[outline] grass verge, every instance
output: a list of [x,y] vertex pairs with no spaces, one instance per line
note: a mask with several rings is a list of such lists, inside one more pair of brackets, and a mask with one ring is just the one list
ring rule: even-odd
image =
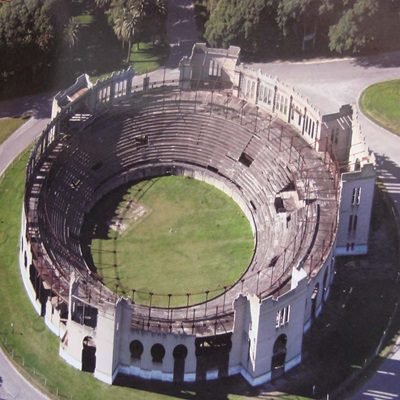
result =
[[12,133],[26,122],[26,118],[14,117],[16,118],[0,118],[0,144],[2,144]]
[[363,91],[360,98],[360,107],[363,113],[379,125],[395,134],[400,135],[400,79],[373,84]]

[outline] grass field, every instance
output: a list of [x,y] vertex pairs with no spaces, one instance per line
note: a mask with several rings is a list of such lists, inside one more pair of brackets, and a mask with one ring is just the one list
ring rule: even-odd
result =
[[374,121],[386,129],[400,136],[400,80],[392,80],[379,83],[370,86],[363,92],[360,98],[360,107],[364,114],[365,114]]
[[15,118],[0,118],[0,144],[4,142],[12,133],[26,122],[26,119],[17,117]]
[[136,289],[135,300],[145,303],[149,301],[149,292],[166,296],[153,296],[153,304],[167,306],[168,293],[182,295],[172,297],[171,305],[185,305],[187,301],[186,293],[202,293],[190,297],[191,303],[205,300],[205,290],[210,290],[210,296],[219,294],[224,286],[228,286],[238,280],[249,264],[251,259],[254,245],[253,235],[248,221],[237,204],[221,191],[206,183],[180,176],[169,176],[141,182],[129,188],[124,188],[113,192],[97,205],[89,218],[89,225],[95,224],[97,227],[92,244],[92,253],[94,262],[107,285],[113,290],[117,284],[121,292],[130,295],[132,289]]

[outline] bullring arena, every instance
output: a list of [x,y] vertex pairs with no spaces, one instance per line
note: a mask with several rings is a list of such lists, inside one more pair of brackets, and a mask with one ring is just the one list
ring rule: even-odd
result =
[[[152,82],[146,76],[140,86],[133,86],[133,70],[122,71],[93,85],[85,75],[54,99],[51,122],[37,141],[27,167],[26,189],[22,215],[20,266],[26,290],[33,304],[48,326],[60,339],[60,356],[77,369],[93,372],[98,379],[111,384],[119,374],[177,382],[193,382],[240,374],[252,385],[264,383],[301,363],[303,337],[329,297],[329,289],[335,275],[335,256],[365,254],[368,250],[368,237],[375,180],[374,158],[363,139],[354,108],[348,104],[335,113],[324,115],[293,89],[273,78],[245,68],[238,62],[239,48],[210,49],[196,43],[190,56],[181,60],[179,81]],[[238,280],[227,286],[219,281],[201,293],[160,293],[148,292],[148,302],[140,302],[136,288],[122,291],[105,286],[82,246],[82,229],[87,215],[106,194],[124,185],[166,175],[180,175],[209,183],[230,196],[240,207],[250,224],[254,240],[254,254]],[[184,296],[184,306],[173,306],[175,296]]]

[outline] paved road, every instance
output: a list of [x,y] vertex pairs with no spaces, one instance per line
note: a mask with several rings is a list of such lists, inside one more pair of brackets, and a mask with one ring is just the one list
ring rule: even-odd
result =
[[0,350],[0,400],[47,400],[48,398],[42,394],[21,376],[18,371],[16,371],[1,349]]

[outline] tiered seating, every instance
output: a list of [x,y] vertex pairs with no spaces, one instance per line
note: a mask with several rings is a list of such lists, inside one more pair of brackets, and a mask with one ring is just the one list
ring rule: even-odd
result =
[[[290,274],[290,267],[306,256],[315,228],[316,204],[300,208],[290,213],[290,221],[278,216],[274,203],[276,196],[291,184],[305,188],[305,173],[298,173],[299,159],[298,151],[302,150],[307,163],[303,170],[314,170],[314,176],[308,173],[313,190],[318,190],[320,181],[325,180],[329,191],[329,175],[322,166],[321,160],[308,148],[303,151],[304,144],[289,127],[282,131],[282,124],[238,99],[207,92],[185,92],[158,90],[136,95],[93,116],[82,131],[75,125],[68,140],[64,140],[55,153],[47,155],[51,168],[43,185],[39,185],[40,199],[38,209],[38,220],[43,244],[59,270],[70,270],[71,265],[83,275],[89,273],[80,249],[80,234],[85,214],[126,173],[140,173],[140,169],[150,165],[184,165],[189,169],[207,171],[222,180],[233,182],[253,216],[257,229],[256,235],[257,247],[245,286],[250,291],[254,286],[255,272],[262,269],[262,293],[267,294],[273,281],[269,267],[273,259],[276,276],[281,278]],[[227,298],[230,302],[239,289],[235,287]],[[332,220],[325,217],[326,211],[321,203],[325,224]],[[321,247],[323,239],[318,237],[315,243]]]

